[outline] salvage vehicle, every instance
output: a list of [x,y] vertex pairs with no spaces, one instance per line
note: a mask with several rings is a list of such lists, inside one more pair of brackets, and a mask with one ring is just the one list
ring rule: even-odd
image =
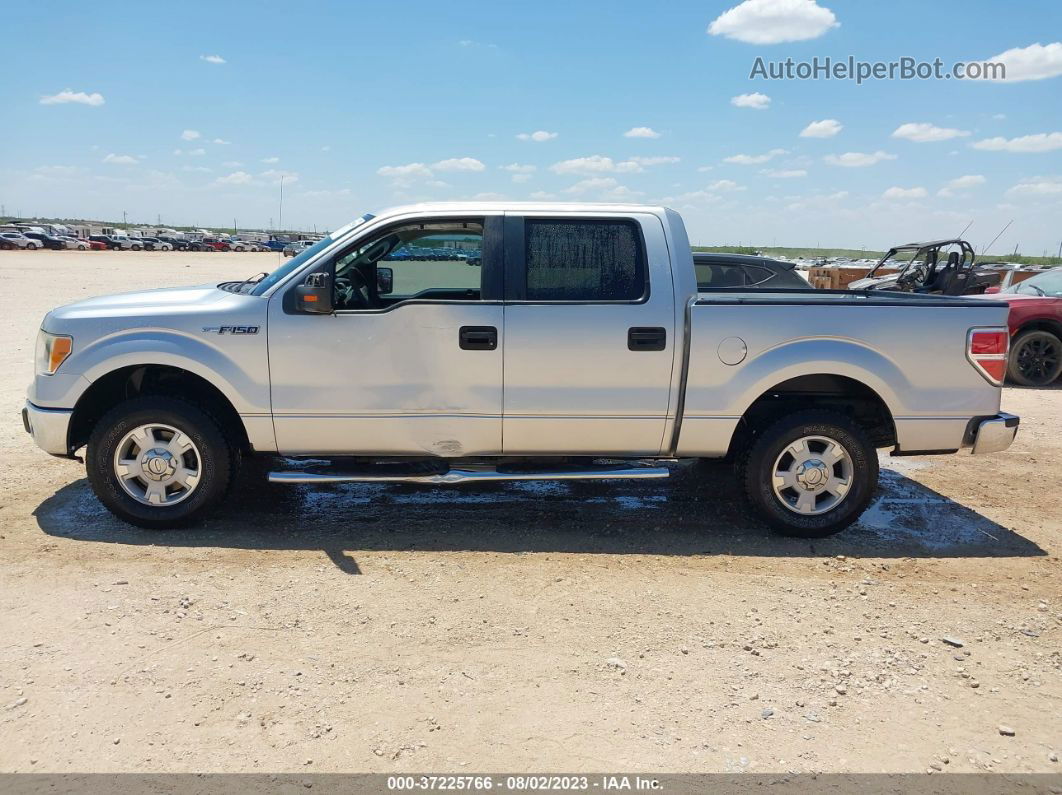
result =
[[807,289],[809,284],[795,269],[795,263],[778,261],[759,256],[724,253],[702,252],[693,251],[693,260],[699,289],[722,287],[739,288],[747,287]]
[[17,248],[29,250],[33,250],[43,248],[43,243],[35,239],[26,236],[20,232],[2,232],[0,235],[0,241],[2,241],[5,248]]
[[1003,289],[989,288],[986,292],[989,299],[1006,301],[1010,308],[1008,322],[1011,338],[1007,375],[1011,381],[1024,386],[1046,386],[1057,380],[1062,373],[1062,267],[1057,267]]
[[[816,290],[699,288],[681,216],[666,208],[640,205],[432,203],[362,216],[261,277],[186,288],[167,288],[89,299],[50,311],[43,320],[37,345],[36,372],[22,416],[27,430],[46,452],[71,458],[84,446],[89,483],[103,504],[126,522],[151,528],[187,525],[222,501],[247,455],[285,455],[288,463],[267,475],[272,483],[398,482],[443,485],[497,481],[663,478],[678,458],[732,458],[752,508],[772,529],[806,538],[832,534],[856,521],[874,496],[880,448],[902,455],[1000,452],[1013,442],[1019,419],[999,411],[1008,340],[1006,303],[903,293]],[[482,263],[383,260],[421,238],[477,240]]]
[[[881,290],[950,295],[982,294],[988,287],[1000,284],[1001,275],[998,271],[975,268],[975,254],[969,243],[959,238],[907,244],[891,248],[864,278],[850,282],[848,288],[854,290]],[[897,271],[886,275],[877,275],[883,268]]]

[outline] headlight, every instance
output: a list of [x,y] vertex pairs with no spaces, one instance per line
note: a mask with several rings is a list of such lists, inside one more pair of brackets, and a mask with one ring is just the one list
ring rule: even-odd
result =
[[59,367],[72,351],[72,340],[70,336],[50,334],[42,329],[39,333],[36,348],[36,370],[38,374],[50,375],[55,373]]

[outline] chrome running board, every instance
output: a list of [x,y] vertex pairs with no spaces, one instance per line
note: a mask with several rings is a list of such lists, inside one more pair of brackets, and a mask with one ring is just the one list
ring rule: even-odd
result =
[[315,483],[320,484],[358,482],[373,483],[410,483],[432,485],[446,485],[470,482],[516,481],[589,480],[624,479],[656,479],[669,477],[670,471],[664,467],[589,467],[563,470],[523,471],[506,472],[491,468],[477,469],[452,469],[443,473],[413,474],[338,473],[326,474],[296,471],[273,471],[268,474],[268,481],[272,483],[293,484]]

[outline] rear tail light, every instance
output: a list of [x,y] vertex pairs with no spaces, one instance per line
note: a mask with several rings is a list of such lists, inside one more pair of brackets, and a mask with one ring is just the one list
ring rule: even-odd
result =
[[1007,330],[1003,328],[976,328],[969,331],[967,338],[967,358],[980,373],[991,383],[1000,387],[1005,379],[1010,338]]

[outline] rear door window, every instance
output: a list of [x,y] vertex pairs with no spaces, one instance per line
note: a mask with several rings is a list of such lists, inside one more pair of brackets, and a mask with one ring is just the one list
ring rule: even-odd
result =
[[648,285],[645,252],[640,229],[633,220],[573,220],[527,219],[525,223],[526,301],[610,302],[629,302],[639,300],[647,296]]

